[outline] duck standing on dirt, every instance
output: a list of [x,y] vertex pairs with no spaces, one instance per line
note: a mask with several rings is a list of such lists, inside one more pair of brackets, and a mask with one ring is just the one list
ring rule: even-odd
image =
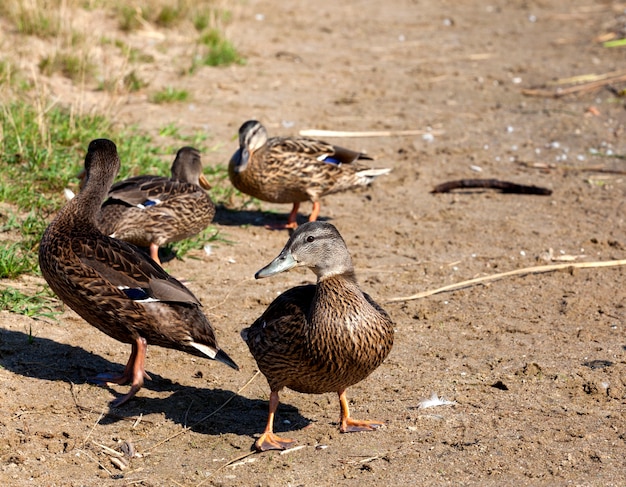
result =
[[255,278],[268,277],[298,266],[309,267],[317,276],[317,285],[303,285],[288,290],[275,299],[258,319],[241,333],[260,369],[267,379],[270,387],[269,416],[265,431],[255,444],[256,450],[285,449],[295,441],[281,438],[273,433],[273,421],[279,402],[279,391],[285,387],[299,392],[317,394],[331,392],[338,392],[341,409],[340,432],[348,432],[372,430],[383,424],[379,422],[354,420],[350,416],[345,390],[364,379],[380,366],[391,350],[394,336],[394,325],[387,313],[368,295],[362,292],[357,283],[350,255],[342,237],[332,224],[321,222],[308,222],[296,229],[281,253],[268,265],[256,273]]
[[108,194],[107,200],[103,203],[98,221],[99,228],[105,234],[142,247],[149,247],[151,257],[161,265],[158,255],[159,247],[191,237],[206,228],[211,222],[215,214],[215,205],[206,191],[210,186],[202,173],[202,164],[199,151],[191,147],[183,147],[178,151],[171,167],[171,178],[149,175],[143,175],[132,177],[114,184]]
[[312,201],[313,208],[308,221],[316,221],[320,212],[320,200],[323,196],[342,191],[369,185],[375,177],[389,173],[391,168],[373,169],[361,162],[373,159],[362,153],[335,146],[323,141],[302,137],[277,137],[269,138],[265,127],[255,119],[244,123],[239,130],[239,148],[232,157],[229,163],[229,177],[232,183],[238,190],[261,200],[274,203],[292,203],[293,207],[286,224],[275,226],[271,228],[297,228],[296,218],[300,202]]
[[100,207],[120,167],[115,143],[106,139],[97,139],[90,142],[85,161],[86,177],[83,190],[65,205],[45,231],[40,244],[39,261],[42,274],[54,292],[71,308],[92,325],[118,341],[132,344],[132,353],[122,375],[100,374],[93,379],[97,384],[131,384],[130,392],[112,402],[111,406],[119,406],[133,397],[149,377],[145,371],[146,348],[149,343],[220,361],[238,371],[238,367],[228,355],[218,347],[213,328],[201,310],[201,304],[191,291],[164,271],[161,267],[131,244],[104,235],[97,227],[97,217]]

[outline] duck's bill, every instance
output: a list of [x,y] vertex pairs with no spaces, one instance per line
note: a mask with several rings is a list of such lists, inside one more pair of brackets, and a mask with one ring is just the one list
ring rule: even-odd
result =
[[199,182],[201,187],[206,190],[210,190],[211,189],[211,185],[210,184],[204,175],[205,174],[201,174],[199,177]]
[[269,264],[260,270],[254,275],[256,279],[262,278],[269,277],[274,275],[288,270],[296,266],[297,262],[289,251],[284,251]]
[[246,168],[249,160],[250,154],[248,148],[239,148],[233,157],[234,163],[234,170],[237,174],[243,172]]

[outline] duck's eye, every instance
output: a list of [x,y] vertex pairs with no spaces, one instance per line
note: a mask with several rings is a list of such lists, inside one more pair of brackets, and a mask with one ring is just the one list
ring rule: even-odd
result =
[[315,239],[315,237],[313,236],[308,236],[306,239],[306,241],[310,243],[314,241]]

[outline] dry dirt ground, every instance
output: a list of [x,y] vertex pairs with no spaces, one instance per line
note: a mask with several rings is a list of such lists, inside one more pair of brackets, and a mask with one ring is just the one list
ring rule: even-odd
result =
[[[172,84],[194,94],[191,103],[152,105],[144,92],[111,101],[102,93],[81,90],[60,79],[49,80],[49,91],[63,102],[107,107],[121,123],[135,123],[157,136],[157,128],[174,123],[184,134],[206,129],[213,151],[204,154],[205,166],[226,162],[236,147],[234,137],[240,124],[251,117],[264,121],[271,134],[287,135],[309,128],[344,130],[425,130],[431,134],[335,139],[340,144],[369,152],[380,166],[394,170],[367,190],[326,197],[321,215],[339,228],[352,252],[361,286],[385,306],[397,325],[393,353],[371,377],[348,390],[355,417],[383,420],[386,427],[371,433],[339,434],[337,397],[282,393],[276,430],[298,441],[299,450],[247,455],[266,421],[268,389],[239,335],[281,291],[315,277],[304,269],[256,282],[252,274],[271,260],[286,242],[287,233],[267,230],[262,225],[286,217],[289,206],[262,204],[262,210],[230,208],[217,211],[216,226],[233,244],[215,244],[210,255],[197,254],[165,264],[170,273],[188,280],[215,325],[221,345],[242,367],[238,373],[220,364],[155,347],[149,349],[147,368],[153,378],[127,406],[110,410],[107,403],[127,388],[99,388],[86,380],[100,371],[122,369],[130,348],[108,338],[67,310],[58,321],[35,320],[3,313],[0,334],[0,484],[15,486],[166,486],[507,485],[626,485],[626,271],[623,266],[576,269],[506,278],[424,298],[390,303],[389,299],[506,271],[561,262],[591,262],[626,258],[625,101],[607,87],[558,98],[523,95],[525,88],[557,89],[549,82],[578,75],[624,69],[624,48],[603,48],[597,36],[623,28],[625,3],[585,0],[496,1],[297,1],[253,0],[232,6],[234,17],[226,32],[247,59],[246,66],[201,69],[187,77],[179,72],[193,51],[189,38],[179,32],[144,30],[127,36],[130,43],[155,55],[157,62],[142,68],[152,90]],[[475,177],[501,179],[551,188],[552,196],[504,194],[489,190],[429,194],[434,185],[450,180]],[[125,441],[138,452],[121,471],[111,460]],[[434,393],[454,404],[425,409],[417,406]],[[84,21],[96,29],[113,28],[95,14]],[[35,288],[42,280],[30,277],[16,284]]]

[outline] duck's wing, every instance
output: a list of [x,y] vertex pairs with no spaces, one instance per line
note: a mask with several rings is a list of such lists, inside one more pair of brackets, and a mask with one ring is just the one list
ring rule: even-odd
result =
[[265,311],[250,327],[243,330],[241,335],[264,374],[264,369],[273,368],[277,363],[288,364],[293,361],[298,362],[301,358],[301,349],[305,340],[305,331],[307,327],[309,310],[315,294],[315,285],[306,285],[293,288],[283,293],[274,300]]
[[126,295],[128,299],[135,301],[160,301],[170,303],[183,303],[191,305],[200,306],[200,302],[192,292],[181,283],[170,275],[151,259],[144,255],[135,247],[122,241],[104,236],[98,235],[72,240],[72,250],[79,259],[83,265],[91,268],[103,277],[109,286],[115,287]]
[[349,149],[333,145],[324,141],[303,137],[285,137],[269,139],[268,146],[273,153],[277,154],[282,153],[286,156],[290,154],[313,159],[317,161],[333,165],[350,164],[358,160],[372,160],[372,158],[363,153]]
[[103,206],[122,203],[129,206],[148,207],[159,203],[170,195],[174,191],[178,189],[179,184],[167,178],[158,176],[137,176],[119,182],[113,185],[108,194],[108,199],[104,202]]

